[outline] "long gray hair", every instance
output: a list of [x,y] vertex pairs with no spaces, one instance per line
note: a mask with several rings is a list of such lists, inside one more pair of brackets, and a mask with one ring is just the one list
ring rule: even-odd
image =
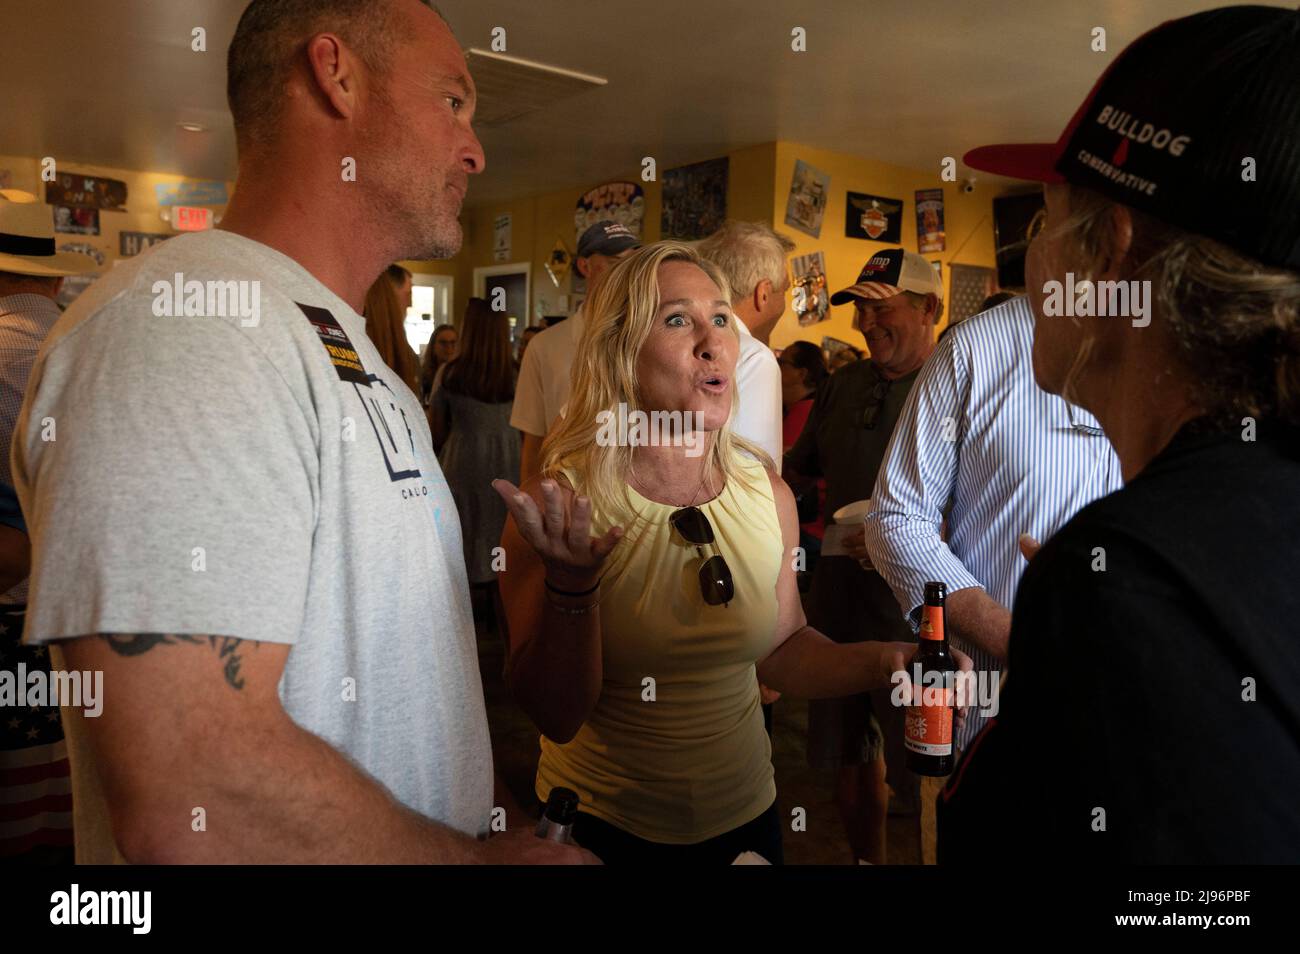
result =
[[[1133,227],[1132,245],[1121,269],[1124,280],[1150,280],[1154,319],[1163,322],[1176,349],[1174,356],[1196,386],[1195,402],[1207,413],[1201,425],[1224,431],[1242,427],[1243,418],[1272,417],[1300,425],[1300,274],[1286,269],[1267,267],[1219,242],[1164,223],[1130,208]],[[1093,279],[1110,254],[1108,237],[1111,214],[1118,204],[1090,190],[1069,186],[1069,217],[1060,227],[1061,236],[1085,265],[1085,278]],[[1086,336],[1068,376],[1064,392],[1068,398],[1078,373],[1088,359],[1094,338]]]

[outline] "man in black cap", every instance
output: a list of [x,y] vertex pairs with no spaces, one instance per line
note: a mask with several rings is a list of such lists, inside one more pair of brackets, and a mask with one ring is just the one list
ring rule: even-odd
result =
[[[571,363],[585,324],[581,305],[574,315],[537,335],[525,352],[517,383],[510,424],[523,433],[521,460],[521,484],[540,470],[540,446],[555,419],[560,415],[569,396]],[[580,238],[576,256],[576,267],[587,283],[587,300],[593,297],[602,277],[614,264],[640,245],[639,240],[625,225],[605,219],[589,227]]]
[[[808,613],[809,623],[837,642],[914,639],[885,581],[868,565],[861,516],[852,528],[835,526],[834,513],[841,507],[870,497],[895,425],[921,368],[935,347],[934,328],[942,312],[942,286],[932,266],[918,254],[896,248],[879,251],[866,262],[855,284],[832,295],[832,305],[854,303],[856,328],[865,339],[871,360],[852,363],[833,374],[819,391],[800,438],[785,456],[786,480],[824,478],[827,533],[812,581]],[[889,798],[886,778],[904,807],[915,805],[917,780],[904,766],[901,710],[889,704],[889,691],[882,691],[874,707],[869,694],[809,703],[808,760],[813,768],[837,771],[836,800],[856,859],[877,863],[885,862],[885,824]]]
[[[995,851],[999,862],[1160,864],[1293,863],[1300,857],[1300,724],[1297,566],[1300,555],[1300,283],[1300,12],[1246,5],[1217,9],[1165,23],[1131,43],[1110,65],[1055,144],[987,146],[965,155],[973,168],[1043,182],[1047,221],[1026,252],[1026,282],[1036,321],[1032,360],[1038,386],[1086,408],[1101,424],[1120,460],[1125,486],[1085,507],[1033,555],[1016,595],[1000,714],[976,737],[939,798],[939,861],[984,866]],[[1142,308],[1058,310],[1061,288],[1081,285],[1078,302],[1143,300]]]

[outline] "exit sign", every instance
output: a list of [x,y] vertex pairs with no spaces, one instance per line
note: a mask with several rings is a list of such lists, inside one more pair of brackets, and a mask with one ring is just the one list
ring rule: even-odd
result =
[[206,230],[212,228],[212,210],[208,208],[177,206],[172,208],[172,225],[178,231],[189,232]]

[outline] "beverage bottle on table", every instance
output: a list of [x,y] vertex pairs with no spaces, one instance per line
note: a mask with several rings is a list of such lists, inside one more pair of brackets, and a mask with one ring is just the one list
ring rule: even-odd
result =
[[926,582],[918,646],[907,672],[913,681],[912,705],[908,705],[905,722],[905,744],[908,768],[919,775],[944,776],[951,774],[954,766],[953,726],[957,667],[949,649],[944,623],[945,583]]
[[578,795],[571,789],[557,786],[551,790],[541,818],[536,829],[536,836],[565,844],[572,844],[571,830],[578,810],[579,802]]

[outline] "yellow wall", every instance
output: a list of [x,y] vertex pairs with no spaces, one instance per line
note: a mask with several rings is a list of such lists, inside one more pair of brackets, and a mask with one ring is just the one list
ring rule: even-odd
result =
[[730,153],[727,210],[728,217],[734,220],[771,222],[775,210],[771,186],[777,163],[777,143],[770,142]]
[[[402,263],[414,272],[454,276],[453,318],[459,322],[473,290],[473,269],[500,264],[493,260],[493,221],[499,215],[509,214],[512,218],[511,263],[528,262],[531,266],[533,308],[528,321],[537,324],[536,305],[540,297],[548,302],[547,314],[558,314],[559,297],[569,295],[568,312],[572,312],[572,296],[567,279],[559,289],[552,283],[544,267],[557,238],[562,239],[571,254],[576,252],[574,213],[579,197],[600,183],[589,183],[538,196],[466,208],[461,219],[465,233],[461,252],[449,261],[422,261]],[[728,215],[733,218],[770,222],[773,214],[772,176],[776,161],[776,143],[766,143],[729,153],[728,194]],[[661,182],[642,182],[639,167],[607,181],[631,181],[642,185],[645,203],[642,238],[649,243],[661,238]]]
[[[574,213],[578,199],[596,183],[557,192],[502,202],[466,207],[461,216],[464,237],[461,250],[453,259],[442,261],[410,261],[402,263],[415,273],[449,275],[454,278],[452,317],[458,324],[473,293],[473,273],[475,268],[523,262],[530,264],[532,300],[527,323],[538,324],[535,310],[539,297],[547,301],[547,314],[558,314],[559,295],[571,295],[568,279],[557,290],[544,268],[557,238],[562,239],[571,255],[576,251]],[[640,182],[639,174],[613,176],[609,181],[633,181],[641,183],[645,200],[644,236],[651,242],[659,237],[660,191],[658,182]],[[495,262],[493,255],[493,223],[496,216],[511,215],[511,254],[507,263]],[[470,197],[474,193],[471,180]]]
[[[795,256],[822,250],[826,262],[828,286],[832,293],[853,283],[869,256],[889,245],[845,236],[846,193],[850,191],[904,200],[901,247],[916,251],[915,191],[943,187],[946,241],[945,252],[925,253],[925,259],[942,261],[945,291],[950,287],[950,263],[994,267],[994,245],[992,223],[992,201],[995,191],[990,185],[978,186],[973,194],[962,194],[959,183],[940,181],[937,159],[934,171],[912,169],[783,141],[775,143],[775,175],[773,183],[774,227],[796,242]],[[829,198],[818,239],[784,224],[786,202],[797,158],[830,176]],[[800,338],[820,344],[822,336],[835,337],[862,349],[863,337],[852,328],[853,306],[831,306],[829,320],[802,328],[789,307],[771,336],[770,345],[779,349]],[[939,327],[947,323],[947,309]]]
[[[904,199],[903,248],[916,248],[915,190],[943,187],[947,250],[925,256],[943,261],[945,286],[949,283],[952,262],[993,267],[992,186],[978,185],[974,194],[963,194],[958,183],[940,182],[937,169],[929,171],[901,167],[780,140],[733,151],[729,155],[728,216],[734,219],[768,222],[796,242],[796,255],[821,250],[826,258],[829,286],[833,292],[852,283],[864,261],[885,244],[844,237],[846,191],[856,191]],[[451,260],[406,262],[411,271],[455,277],[453,316],[458,322],[472,292],[474,268],[496,264],[492,256],[493,218],[506,212],[512,216],[512,261],[530,263],[533,301],[528,320],[535,323],[538,297],[548,300],[548,313],[557,313],[560,295],[571,295],[567,282],[557,290],[543,268],[557,237],[562,239],[571,253],[575,251],[573,211],[580,196],[599,183],[585,183],[563,190],[502,203],[487,203],[465,209],[462,219],[466,235],[461,252]],[[128,185],[128,212],[100,212],[101,236],[58,235],[59,241],[86,242],[106,255],[106,271],[118,257],[120,231],[171,233],[170,225],[160,219],[154,184],[185,181],[185,177],[70,163],[59,169],[120,179]],[[804,160],[831,177],[829,201],[818,240],[784,224],[785,205],[796,159]],[[832,336],[861,347],[862,337],[851,329],[852,307],[832,306],[830,320],[801,329],[789,308],[771,337],[775,349],[801,338],[820,343],[822,336]],[[10,186],[45,196],[38,158],[0,155],[0,169],[10,172]],[[661,182],[641,182],[639,167],[610,178],[639,182],[645,194],[644,240],[660,239]]]
[[[127,212],[99,211],[101,235],[90,236],[56,233],[57,243],[76,242],[88,244],[103,253],[106,259],[103,270],[107,271],[119,257],[119,235],[123,230],[161,234],[176,234],[168,223],[159,218],[162,207],[157,204],[155,184],[200,181],[176,175],[124,170],[83,163],[69,163],[56,166],[57,173],[71,172],[111,178],[125,182],[128,188]],[[0,169],[10,172],[10,187],[25,190],[34,194],[44,201],[46,184],[40,179],[41,167],[39,158],[0,155]],[[226,209],[224,205],[212,207],[215,215],[220,215]],[[233,183],[227,182],[227,193],[233,192]]]
[[[850,285],[869,256],[886,244],[844,236],[846,193],[850,191],[900,198],[905,204],[902,227],[902,247],[916,249],[915,191],[940,187],[944,189],[946,250],[924,256],[942,262],[945,288],[949,287],[951,263],[993,267],[992,186],[978,186],[973,194],[962,193],[959,184],[941,182],[937,171],[917,170],[780,140],[729,153],[728,216],[733,219],[768,222],[796,242],[795,255],[823,251],[831,291]],[[556,192],[502,203],[488,203],[467,208],[462,217],[466,237],[461,252],[450,261],[404,263],[414,271],[455,276],[453,317],[458,321],[472,292],[474,268],[492,265],[493,219],[502,214],[512,215],[512,261],[531,264],[533,309],[528,321],[535,323],[538,297],[548,300],[548,313],[556,313],[560,295],[570,294],[567,284],[557,290],[543,269],[556,238],[562,238],[571,253],[575,251],[573,214],[578,198],[597,183],[589,183]],[[786,201],[796,159],[804,160],[831,177],[829,201],[818,240],[784,224]],[[852,329],[852,307],[832,307],[829,321],[802,328],[789,308],[771,337],[775,349],[801,338],[819,343],[824,335],[862,346],[862,337]],[[660,239],[661,183],[641,182],[638,168],[610,179],[640,182],[645,194],[644,240]]]

